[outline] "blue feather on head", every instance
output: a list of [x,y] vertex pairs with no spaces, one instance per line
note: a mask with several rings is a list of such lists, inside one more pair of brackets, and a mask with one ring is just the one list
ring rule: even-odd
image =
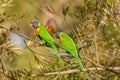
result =
[[51,17],[49,20],[48,18],[47,24],[51,24],[53,20]]
[[56,38],[60,38],[60,33],[62,32],[57,32],[56,34]]
[[38,21],[36,20],[32,20],[30,23],[30,24],[34,29],[38,28]]

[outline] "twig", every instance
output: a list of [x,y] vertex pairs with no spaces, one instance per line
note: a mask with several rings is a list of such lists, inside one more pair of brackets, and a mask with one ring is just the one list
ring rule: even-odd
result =
[[[40,74],[35,74],[29,75],[32,77],[41,76],[45,76],[58,75],[63,75],[70,74],[77,73],[81,72],[79,69],[73,69],[71,70],[63,71],[53,72]],[[87,72],[88,70],[91,71],[96,71],[96,69],[97,68],[98,69],[97,70],[102,71],[106,70],[108,69],[99,68],[101,67],[96,67],[96,68],[93,68],[84,69],[82,72]],[[120,67],[110,67],[109,66],[108,71],[112,70],[116,71],[120,71]],[[0,69],[0,73],[1,72],[4,70]],[[22,75],[20,76],[24,77],[26,76]],[[116,73],[119,74],[120,74],[120,73]],[[5,71],[5,73],[6,73],[6,72]]]
[[93,71],[90,71],[91,73],[96,75],[97,76],[102,79],[105,79],[103,76],[99,75]]
[[2,72],[4,75],[9,73],[8,72],[8,71],[6,66],[3,60],[3,56],[7,53],[5,51],[0,57],[0,62],[2,66]]
[[12,0],[7,1],[9,2],[5,1],[1,3],[0,4],[1,7],[10,6],[10,5],[13,0]]
[[24,39],[30,40],[41,45],[40,46],[42,45],[40,42],[30,38],[22,34],[18,33],[17,33],[14,31],[12,31],[0,25],[0,29],[1,28],[14,33],[20,36],[26,38]]
[[[72,70],[63,71],[57,72],[53,72],[41,74],[34,74],[30,75],[33,77],[38,76],[44,76],[57,75],[61,75],[59,74],[63,75],[75,73],[81,72],[79,69],[74,69]],[[82,72],[85,72],[89,70],[90,71],[96,71],[96,69],[97,68],[97,70],[102,71],[107,70],[99,67],[96,67],[96,68],[94,68],[84,69]],[[110,70],[118,70],[116,71],[120,70],[120,67],[113,67],[115,68],[112,67],[107,68]],[[120,73],[119,72],[119,74],[120,74]]]
[[98,48],[97,37],[97,33],[96,35],[97,31],[95,27],[98,26],[96,20],[97,22],[96,17],[97,17],[97,13],[98,7],[97,9],[98,4],[98,0],[96,0],[96,6],[94,16],[95,16],[94,19],[96,19],[92,21],[94,21],[93,30],[94,34],[93,32],[95,45],[96,53],[96,58],[98,65],[99,63],[99,55]]
[[60,75],[58,75],[52,80],[58,80],[59,77],[60,79]]
[[99,55],[98,48],[97,39],[96,32],[98,31],[95,30],[95,26],[93,26],[94,34],[93,32],[94,36],[94,39],[96,52],[96,58],[98,64],[99,62]]
[[101,65],[92,61],[92,60],[84,56],[85,57],[81,56],[81,58],[88,60],[90,62],[95,65],[99,67],[103,68],[105,67]]
[[[26,47],[33,53],[35,53],[39,55],[40,57],[41,58],[46,61],[48,61],[48,59],[43,56],[39,54],[40,53],[32,49],[28,46],[27,45],[26,43]],[[34,54],[33,54],[34,56],[36,55]]]

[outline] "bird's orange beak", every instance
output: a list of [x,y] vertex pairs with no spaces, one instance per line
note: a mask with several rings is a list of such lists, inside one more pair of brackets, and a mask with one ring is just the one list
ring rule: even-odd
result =
[[33,24],[32,23],[28,24],[31,26],[29,27],[33,27]]

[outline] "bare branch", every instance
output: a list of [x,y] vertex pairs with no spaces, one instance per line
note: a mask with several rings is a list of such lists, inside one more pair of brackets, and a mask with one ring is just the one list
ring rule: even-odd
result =
[[28,40],[32,41],[36,43],[40,43],[38,44],[42,45],[40,42],[30,38],[22,34],[18,33],[17,33],[6,28],[0,25],[0,29],[1,28],[14,33],[22,37],[23,37]]
[[[91,71],[96,71],[96,68],[88,68],[90,69],[85,69],[82,71],[81,71],[78,69],[68,70],[66,71],[54,72],[47,73],[41,74],[36,75],[38,74],[32,74],[31,76],[35,77],[36,76],[44,76],[57,75],[63,75],[75,73],[83,72],[87,72],[88,70]],[[114,71],[118,70],[116,71],[120,70],[120,67],[113,67],[115,68],[112,67],[107,68],[110,70],[114,70]],[[107,70],[99,67],[98,67],[97,66],[97,70],[102,71]],[[120,73],[119,72],[119,74],[120,74]]]
[[5,0],[5,1],[0,3],[0,4],[1,7],[12,6],[10,5],[13,0],[8,0],[10,1]]

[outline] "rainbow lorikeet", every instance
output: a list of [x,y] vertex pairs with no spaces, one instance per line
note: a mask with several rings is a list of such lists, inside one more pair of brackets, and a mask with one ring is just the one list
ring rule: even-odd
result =
[[63,62],[58,51],[53,38],[51,36],[43,25],[39,22],[35,20],[32,20],[30,23],[30,27],[31,25],[34,29],[35,33],[38,37],[46,42],[52,47],[60,61],[60,62],[64,63]]
[[48,31],[48,33],[49,31],[51,35],[57,32],[58,31],[62,31],[58,25],[58,24],[55,19],[51,18],[49,18],[46,23],[45,27]]
[[75,42],[74,42],[72,38],[70,37],[65,33],[61,32],[57,32],[56,35],[57,38],[59,38],[62,48],[63,48],[73,56],[74,56],[76,60],[79,65],[80,69],[83,70],[84,68],[82,63],[79,57],[78,53]]
[[48,20],[45,26],[48,31],[52,33],[56,32],[55,31],[55,26],[53,22],[54,22],[52,18],[48,19]]

